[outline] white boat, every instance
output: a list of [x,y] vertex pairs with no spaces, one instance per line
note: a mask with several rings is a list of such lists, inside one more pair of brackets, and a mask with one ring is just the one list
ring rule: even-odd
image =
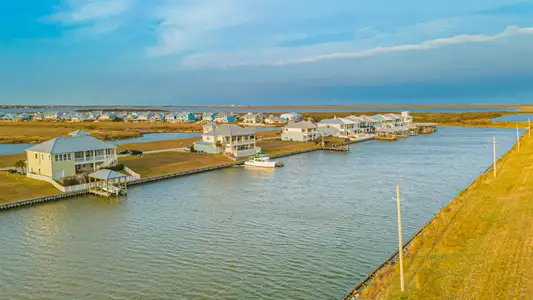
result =
[[259,167],[268,168],[282,167],[284,162],[280,161],[275,161],[271,160],[269,156],[265,154],[258,154],[253,158],[249,160],[244,163],[245,166]]

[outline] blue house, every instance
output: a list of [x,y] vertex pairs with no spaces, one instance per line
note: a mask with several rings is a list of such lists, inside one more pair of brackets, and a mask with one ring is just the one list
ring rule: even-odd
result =
[[214,119],[215,122],[222,123],[232,123],[236,121],[236,116],[232,114],[220,113],[216,115],[216,116]]

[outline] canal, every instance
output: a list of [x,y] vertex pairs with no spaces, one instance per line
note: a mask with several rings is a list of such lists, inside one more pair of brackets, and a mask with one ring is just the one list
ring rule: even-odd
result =
[[251,169],[237,167],[130,188],[128,197],[108,201],[90,196],[0,213],[0,291],[4,299],[319,299],[338,299],[397,248],[395,184],[402,184],[404,232],[406,239],[489,166],[492,159],[492,136],[497,135],[499,156],[509,149],[515,141],[515,131],[511,129],[489,129],[441,127],[437,133],[391,142],[371,142],[353,145],[350,153],[315,152],[284,158],[285,168],[273,170]]

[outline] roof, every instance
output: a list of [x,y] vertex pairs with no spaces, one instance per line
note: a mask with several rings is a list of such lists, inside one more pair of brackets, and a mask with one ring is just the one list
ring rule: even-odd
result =
[[334,125],[339,124],[353,124],[358,123],[353,120],[345,118],[336,118],[334,119],[325,119],[320,121],[319,123],[322,124]]
[[126,177],[127,176],[123,174],[118,172],[106,169],[102,169],[93,173],[89,174],[89,177],[104,180],[108,180],[122,178]]
[[68,134],[71,136],[77,136],[90,135],[90,133],[86,131],[82,130],[78,130],[74,131]]
[[116,148],[116,146],[106,143],[95,138],[90,136],[82,135],[77,136],[63,137],[58,137],[26,149],[26,151],[31,151],[43,153],[49,153],[51,154],[66,153],[83,151],[98,150],[105,149]]
[[317,127],[314,123],[307,121],[300,121],[302,122],[290,123],[285,126],[285,128],[302,128],[300,129],[307,128],[317,128]]
[[[253,135],[255,135],[255,131],[253,129],[245,128],[239,126],[234,124],[222,124],[215,127],[215,131],[216,135],[231,136]],[[209,131],[204,134],[205,135],[213,135],[213,131]]]

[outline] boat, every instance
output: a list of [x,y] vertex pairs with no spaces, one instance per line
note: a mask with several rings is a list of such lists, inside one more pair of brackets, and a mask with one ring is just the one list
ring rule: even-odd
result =
[[282,161],[274,161],[266,154],[262,153],[258,153],[256,156],[249,160],[244,163],[245,166],[257,167],[270,168],[281,167],[284,165]]

